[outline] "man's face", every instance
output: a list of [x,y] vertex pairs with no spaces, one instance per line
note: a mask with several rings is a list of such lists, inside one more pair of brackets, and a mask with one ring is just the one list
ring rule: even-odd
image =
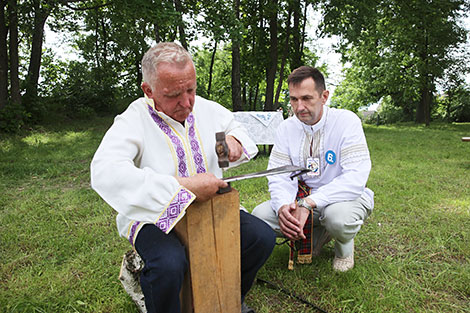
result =
[[184,65],[166,64],[161,64],[158,69],[157,78],[152,86],[145,82],[141,85],[145,94],[154,101],[155,107],[157,110],[164,113],[178,122],[184,122],[185,120],[192,111],[195,99],[196,89],[196,74],[192,62],[188,62]]
[[313,78],[309,77],[298,84],[290,84],[289,86],[290,102],[294,112],[298,119],[304,123],[310,125],[314,125],[322,118],[323,106],[327,101],[329,94],[328,90],[320,92],[316,89],[316,85]]

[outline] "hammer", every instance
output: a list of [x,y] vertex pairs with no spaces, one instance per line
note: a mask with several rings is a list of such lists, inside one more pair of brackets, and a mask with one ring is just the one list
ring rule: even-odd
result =
[[[216,153],[218,157],[218,164],[221,169],[226,168],[229,166],[229,162],[228,157],[229,151],[228,146],[226,142],[225,132],[217,132],[216,135],[216,145],[215,147]],[[219,188],[218,193],[221,194],[231,191],[231,187],[229,182],[228,186],[224,188]]]

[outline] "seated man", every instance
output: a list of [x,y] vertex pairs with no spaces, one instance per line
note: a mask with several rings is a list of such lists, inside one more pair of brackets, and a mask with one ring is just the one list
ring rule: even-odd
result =
[[271,200],[258,205],[251,213],[266,221],[277,232],[292,240],[305,239],[304,226],[313,211],[313,248],[312,255],[318,255],[323,245],[333,238],[335,239],[335,257],[333,263],[334,270],[346,271],[354,267],[354,238],[366,218],[371,214],[373,207],[373,192],[365,187],[371,167],[369,152],[360,119],[352,112],[345,110],[330,108],[325,105],[329,95],[323,76],[319,70],[305,65],[293,71],[288,78],[290,101],[295,116],[288,118],[277,128],[275,143],[270,156],[268,168],[272,168],[285,165],[294,165],[306,167],[313,170],[297,179],[291,180],[287,174],[268,177]]
[[[184,249],[173,229],[193,201],[205,201],[216,195],[219,188],[228,186],[221,178],[222,174],[215,149],[216,139],[214,133],[224,131],[229,151],[229,161],[234,165],[250,159],[257,153],[257,149],[243,128],[235,121],[231,112],[218,104],[196,96],[196,73],[192,58],[186,50],[174,43],[159,43],[145,54],[142,61],[143,82],[142,87],[145,97],[134,100],[123,114],[116,116],[113,124],[105,135],[91,163],[91,181],[93,189],[112,207],[118,212],[116,220],[119,234],[129,240],[144,262],[145,266],[141,273],[140,281],[148,312],[180,312],[179,294],[188,265]],[[275,235],[266,223],[242,210],[240,214],[241,242],[241,302],[251,287],[257,272],[271,254],[275,241]]]

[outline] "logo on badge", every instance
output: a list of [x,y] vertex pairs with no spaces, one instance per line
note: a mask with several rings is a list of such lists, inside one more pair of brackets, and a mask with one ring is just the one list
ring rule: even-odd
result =
[[328,164],[334,164],[336,161],[336,155],[332,150],[328,150],[325,155],[325,159]]
[[319,158],[307,157],[306,167],[311,171],[307,173],[307,176],[311,177],[320,175],[320,162]]

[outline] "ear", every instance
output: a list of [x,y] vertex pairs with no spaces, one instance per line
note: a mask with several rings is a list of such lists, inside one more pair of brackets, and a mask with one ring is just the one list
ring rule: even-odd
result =
[[143,82],[141,86],[142,89],[144,93],[148,98],[152,98],[153,93],[152,89],[148,83],[147,82]]
[[323,102],[324,105],[327,101],[329,97],[329,90],[323,90],[322,94],[321,95]]

